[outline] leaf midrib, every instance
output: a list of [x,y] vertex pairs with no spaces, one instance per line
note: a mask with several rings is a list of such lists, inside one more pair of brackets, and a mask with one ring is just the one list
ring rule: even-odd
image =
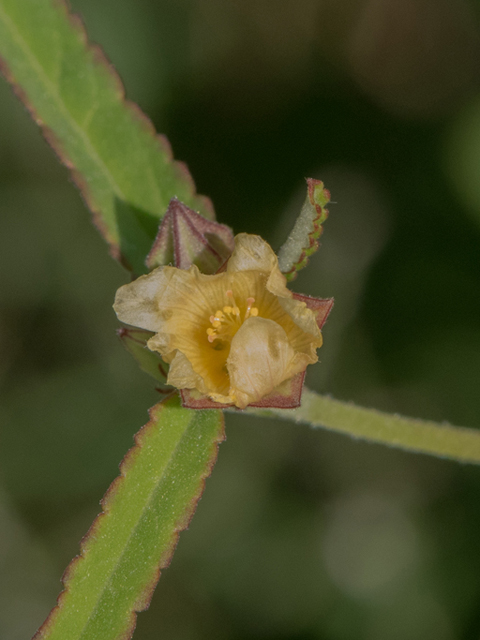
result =
[[[89,615],[85,622],[79,635],[77,640],[83,640],[88,625],[93,618],[108,587],[111,583],[114,575],[124,558],[126,551],[146,512],[150,506],[157,491],[159,485],[166,476],[185,437],[193,419],[193,415],[186,425],[182,434],[172,452],[161,476],[154,485],[148,499],[145,503],[135,525],[131,530],[124,544],[116,562],[111,568],[108,573],[108,579],[105,580],[93,606],[91,607]],[[104,516],[108,518],[108,513]],[[127,479],[125,474],[124,481]],[[173,534],[176,532],[173,529]]]
[[98,153],[91,139],[88,135],[85,129],[81,127],[67,108],[56,87],[49,77],[17,27],[15,21],[6,13],[5,9],[0,6],[0,13],[4,19],[4,23],[9,27],[13,38],[29,60],[32,67],[37,71],[37,75],[46,87],[50,95],[53,95],[55,103],[59,111],[63,114],[69,125],[83,141],[92,158],[102,170],[113,191],[123,200],[127,200],[125,194],[117,182],[106,164]]

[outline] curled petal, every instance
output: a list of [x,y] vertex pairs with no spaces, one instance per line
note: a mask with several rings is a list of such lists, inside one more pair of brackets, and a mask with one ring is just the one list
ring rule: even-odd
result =
[[132,283],[127,284],[119,288],[115,296],[114,309],[118,318],[124,323],[155,332],[160,330],[162,322],[159,305],[159,301],[169,282],[174,275],[174,270],[157,269],[149,274],[141,276]]
[[310,344],[314,350],[322,345],[322,336],[314,314],[307,306],[305,302],[292,299],[285,299],[279,298],[279,302],[284,311],[291,317],[297,327],[298,327],[310,337]]
[[270,245],[259,236],[244,233],[240,233],[235,238],[235,249],[228,262],[227,271],[231,273],[242,271],[253,271],[262,272],[268,275],[266,286],[267,290],[275,295],[287,298],[292,298],[292,292],[287,289],[285,276],[279,271],[277,257]]
[[166,383],[181,389],[191,389],[195,388],[203,393],[207,392],[201,376],[194,371],[192,365],[185,355],[177,350],[171,362]]
[[296,353],[289,341],[285,330],[274,321],[264,318],[255,317],[246,320],[233,338],[227,364],[230,380],[230,398],[238,407],[243,408],[268,394],[284,381],[288,379],[306,367],[305,355]]
[[[283,382],[271,392],[256,402],[250,403],[251,407],[289,409],[298,408],[301,404],[301,397],[305,375],[304,371]],[[216,409],[231,408],[233,403],[227,397],[220,403],[218,399],[216,401],[194,389],[181,389],[182,405],[187,408],[196,409]]]
[[293,293],[293,299],[305,302],[306,306],[313,312],[319,329],[321,330],[327,319],[333,307],[334,301],[333,297],[324,299],[311,297],[307,295],[296,293]]
[[229,260],[227,267],[227,272],[245,271],[249,270],[262,271],[269,274],[277,262],[276,255],[268,244],[259,236],[244,233],[240,233],[235,238],[235,248]]

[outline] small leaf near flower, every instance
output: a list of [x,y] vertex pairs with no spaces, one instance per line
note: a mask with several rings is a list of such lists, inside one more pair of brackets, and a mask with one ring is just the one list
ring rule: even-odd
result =
[[188,207],[177,199],[173,198],[170,203],[161,223],[155,240],[151,250],[146,259],[146,266],[150,269],[170,264],[185,270],[194,263],[202,273],[213,274],[224,264],[231,254],[234,248],[234,237],[231,229],[227,226],[207,219]]
[[280,271],[285,274],[288,282],[295,279],[298,271],[302,269],[307,265],[309,257],[317,250],[319,245],[318,240],[322,232],[322,225],[328,217],[326,206],[330,200],[330,192],[324,188],[323,181],[307,178],[307,195],[303,206],[292,231],[284,245],[280,249],[278,255]]
[[[285,278],[280,272],[276,255],[267,243],[257,236],[240,233],[235,239],[235,248],[224,272],[213,275],[202,274],[194,264],[185,270],[167,266],[161,267],[118,290],[114,307],[120,321],[155,333],[147,342],[148,348],[159,353],[170,366],[167,382],[181,390],[190,390],[196,403],[202,395],[209,406],[233,405],[242,409],[277,395],[282,398],[281,404],[272,403],[263,406],[293,407],[299,404],[298,381],[294,384],[295,377],[304,374],[306,367],[318,360],[316,351],[322,344],[321,326],[333,304],[332,300],[321,301],[292,294],[287,288]],[[184,400],[188,405],[188,394],[183,393]],[[291,394],[295,386],[296,400]]]

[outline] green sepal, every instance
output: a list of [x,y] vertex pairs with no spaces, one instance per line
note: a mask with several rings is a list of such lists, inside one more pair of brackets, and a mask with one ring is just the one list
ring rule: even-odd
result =
[[134,357],[142,370],[154,378],[155,380],[163,385],[167,383],[168,366],[156,352],[149,350],[146,343],[154,334],[146,330],[129,327],[123,327],[117,330],[117,334],[128,352]]
[[169,264],[181,269],[187,269],[194,263],[203,274],[214,274],[227,261],[234,249],[234,238],[232,230],[225,225],[207,219],[176,198],[172,198],[160,225],[156,238],[145,262],[149,270]]

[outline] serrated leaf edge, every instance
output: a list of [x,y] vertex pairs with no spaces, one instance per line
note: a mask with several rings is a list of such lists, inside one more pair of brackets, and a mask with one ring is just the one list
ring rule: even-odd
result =
[[[77,33],[87,52],[91,53],[94,61],[108,73],[116,86],[117,97],[132,114],[150,136],[155,139],[161,152],[165,155],[167,162],[171,163],[179,177],[187,184],[191,195],[196,198],[203,211],[207,212],[214,221],[215,215],[213,204],[209,197],[196,193],[196,186],[187,166],[183,161],[174,160],[171,146],[165,135],[157,133],[152,122],[135,102],[127,100],[123,83],[115,68],[99,45],[89,41],[85,26],[80,16],[71,12],[71,8],[68,0],[54,0],[54,5],[63,12],[73,30]],[[0,56],[0,72],[10,84],[15,94],[24,105],[34,121],[40,128],[43,136],[56,155],[60,162],[70,171],[71,179],[78,189],[83,200],[87,207],[91,212],[94,225],[108,244],[111,256],[122,264],[126,269],[131,270],[121,253],[119,245],[115,242],[103,221],[101,210],[97,208],[87,186],[84,176],[76,168],[70,159],[61,142],[50,127],[45,124],[30,101],[26,93],[16,80],[5,59]],[[112,176],[112,182],[118,194],[122,195],[122,191]],[[105,166],[106,175],[110,175],[109,169]],[[98,156],[98,161],[104,166],[102,159]]]
[[[300,250],[298,257],[292,262],[292,266],[286,269],[280,267],[288,282],[293,281],[297,276],[297,272],[307,266],[309,258],[319,247],[319,239],[323,231],[323,224],[327,218],[329,212],[325,206],[315,200],[315,188],[321,185],[322,191],[327,204],[330,200],[330,192],[324,188],[322,181],[309,178],[307,178],[307,197],[312,207],[314,207],[317,215],[311,220],[312,227],[306,238],[306,244]],[[287,247],[289,240],[286,242],[279,251],[279,259],[281,263],[281,253],[285,251],[285,247]],[[303,210],[298,218],[302,217]]]
[[[149,420],[134,436],[134,446],[128,451],[119,465],[120,475],[116,477],[110,485],[100,503],[102,510],[97,516],[80,542],[80,553],[72,559],[66,568],[61,581],[64,588],[57,598],[57,603],[41,626],[31,640],[47,640],[49,631],[55,623],[69,589],[69,581],[73,576],[77,566],[85,557],[89,543],[93,541],[103,519],[108,516],[113,498],[124,481],[127,473],[150,430],[154,428],[157,420],[157,412],[161,411],[167,402],[177,395],[174,390],[171,395],[149,409]],[[135,602],[130,617],[130,622],[123,633],[115,640],[130,640],[136,627],[137,613],[148,609],[153,593],[161,575],[162,570],[168,568],[179,540],[180,533],[188,528],[204,490],[207,478],[210,476],[217,459],[219,446],[225,439],[224,419],[223,414],[219,411],[223,423],[218,438],[212,441],[211,455],[203,473],[200,478],[197,491],[192,498],[189,507],[184,512],[172,531],[171,539],[161,558],[151,581],[146,585]]]

